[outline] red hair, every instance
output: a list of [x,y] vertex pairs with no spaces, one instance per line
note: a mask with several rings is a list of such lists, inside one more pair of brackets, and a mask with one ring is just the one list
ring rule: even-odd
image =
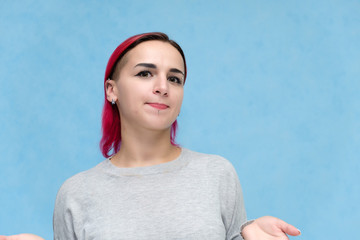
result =
[[[158,32],[153,32],[151,33],[146,33],[133,36],[129,38],[119,45],[114,51],[110,57],[108,61],[105,73],[104,82],[105,100],[102,115],[102,137],[100,143],[100,148],[103,156],[107,158],[116,153],[120,150],[121,140],[121,125],[119,113],[118,109],[116,105],[112,105],[106,98],[106,88],[105,83],[109,78],[112,79],[112,76],[117,65],[124,55],[139,44],[146,41],[152,40],[156,40],[170,43],[173,46],[177,49],[183,58],[185,71],[184,82],[185,83],[187,72],[185,57],[183,52],[180,46],[174,41],[169,39],[169,38],[166,34]],[[170,140],[171,144],[176,145],[175,140],[177,128],[177,120],[171,125]]]

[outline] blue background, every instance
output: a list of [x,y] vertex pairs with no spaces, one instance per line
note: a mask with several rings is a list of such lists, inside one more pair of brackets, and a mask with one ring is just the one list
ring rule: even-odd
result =
[[103,96],[103,76],[108,58],[117,45],[131,35],[152,31],[162,31],[181,44],[187,57],[188,71],[183,107],[179,120],[178,142],[183,146],[197,151],[219,154],[229,159],[235,166],[242,184],[249,219],[272,214],[295,225],[302,230],[302,239],[355,239],[358,235],[360,219],[360,163],[360,0],[275,1],[259,0],[207,1],[123,1],[18,1],[2,0],[0,4],[0,201],[0,234],[12,234],[24,232],[36,233],[48,239],[52,238],[52,212],[57,191],[65,179],[104,160],[98,147]]

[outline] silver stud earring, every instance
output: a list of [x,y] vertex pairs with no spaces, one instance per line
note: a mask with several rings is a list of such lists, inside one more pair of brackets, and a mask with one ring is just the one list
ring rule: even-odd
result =
[[115,101],[116,100],[112,99],[111,104],[114,105],[115,105]]

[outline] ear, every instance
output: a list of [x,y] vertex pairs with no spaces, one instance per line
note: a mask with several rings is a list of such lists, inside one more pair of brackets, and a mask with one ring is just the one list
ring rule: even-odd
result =
[[116,101],[117,101],[117,90],[115,81],[109,78],[109,79],[105,81],[106,97],[106,98],[109,102]]

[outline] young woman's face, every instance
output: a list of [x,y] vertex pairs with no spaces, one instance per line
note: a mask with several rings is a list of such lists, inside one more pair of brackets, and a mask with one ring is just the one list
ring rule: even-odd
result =
[[155,41],[147,41],[140,44],[128,52],[123,58],[120,63],[120,70],[117,78],[114,83],[114,93],[116,97],[122,127],[130,127],[143,128],[155,130],[169,130],[172,124],[176,119],[180,111],[183,97],[184,71],[184,62],[181,55],[178,50],[168,43],[154,40]]

